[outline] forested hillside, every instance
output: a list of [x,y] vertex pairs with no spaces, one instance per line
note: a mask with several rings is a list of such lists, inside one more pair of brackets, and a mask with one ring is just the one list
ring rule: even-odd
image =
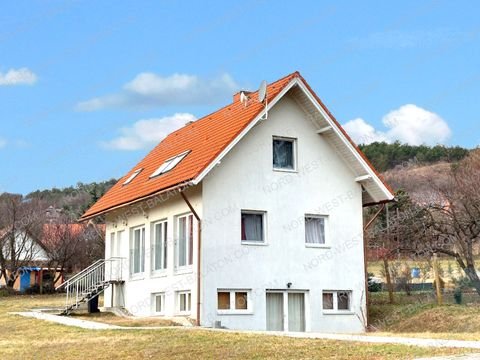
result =
[[430,146],[425,145],[415,146],[397,142],[389,144],[384,142],[376,142],[366,145],[359,145],[360,148],[378,171],[382,172],[394,168],[398,165],[405,165],[408,163],[415,163],[421,165],[426,165],[441,162],[454,162],[463,159],[469,152],[469,150],[458,146],[448,147],[442,145]]
[[45,203],[61,209],[66,213],[75,218],[80,216],[116,183],[117,179],[112,179],[105,181],[86,184],[79,182],[76,186],[72,186],[60,189],[59,188],[55,188],[44,190],[38,190],[30,193],[25,196],[26,199],[34,199],[43,201]]

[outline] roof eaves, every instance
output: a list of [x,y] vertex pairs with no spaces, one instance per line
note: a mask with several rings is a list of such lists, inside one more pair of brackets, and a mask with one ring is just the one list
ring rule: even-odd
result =
[[190,180],[188,180],[168,187],[163,189],[157,190],[147,195],[142,196],[119,204],[100,210],[91,214],[86,215],[86,213],[79,218],[79,222],[83,222],[89,220],[106,213],[115,210],[134,204],[165,193],[175,190],[179,189],[182,191],[190,186],[196,185]]

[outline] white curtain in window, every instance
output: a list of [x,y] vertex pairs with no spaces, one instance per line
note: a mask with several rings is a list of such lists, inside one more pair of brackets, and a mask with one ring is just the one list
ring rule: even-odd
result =
[[317,217],[305,217],[305,226],[306,244],[325,244],[325,219]]
[[273,140],[273,159],[274,167],[277,168],[289,169],[293,169],[293,142],[286,140]]
[[244,234],[243,240],[256,241],[263,241],[263,214],[242,214],[242,223]]
[[283,307],[283,293],[266,293],[266,304],[267,330],[272,331],[283,331],[284,329],[283,320],[284,316]]
[[136,273],[140,272],[140,230],[136,230],[135,232],[134,243],[134,272]]
[[162,268],[162,249],[163,251],[162,242],[162,229],[163,225],[164,224],[160,223],[155,225],[155,232],[154,237],[155,235],[154,254],[154,270],[158,270]]
[[288,331],[292,331],[301,332],[305,331],[305,310],[304,293],[288,293]]
[[179,222],[179,226],[178,231],[179,231],[178,238],[178,266],[185,266],[187,261],[187,240],[186,217],[182,217],[178,219]]

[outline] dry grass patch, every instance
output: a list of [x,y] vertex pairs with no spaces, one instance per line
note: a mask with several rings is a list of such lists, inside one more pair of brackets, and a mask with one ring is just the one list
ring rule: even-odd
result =
[[179,327],[157,330],[88,330],[65,326],[44,321],[7,314],[10,311],[23,311],[30,308],[62,305],[63,298],[55,296],[20,296],[0,299],[0,326],[2,333],[0,340],[0,359],[109,359],[113,358],[128,359],[282,359],[322,359],[326,358],[345,359],[409,359],[420,357],[466,353],[465,349],[438,349],[382,344],[365,344],[325,340],[301,339],[239,333],[214,332],[200,329],[187,329]]

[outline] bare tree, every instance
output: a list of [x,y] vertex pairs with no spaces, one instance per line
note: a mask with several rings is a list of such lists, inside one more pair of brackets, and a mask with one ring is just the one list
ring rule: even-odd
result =
[[[416,257],[430,258],[432,254],[443,254],[454,258],[462,269],[480,296],[480,280],[475,268],[474,245],[480,243],[480,150],[470,152],[469,156],[460,162],[451,166],[442,174],[430,174],[416,180],[423,185],[428,182],[428,190],[422,192],[421,197],[417,197],[413,201],[409,200],[395,213],[388,220],[388,231],[381,227],[377,234],[377,240],[387,239],[388,247],[391,251],[396,251]],[[409,187],[414,187],[415,179],[410,178]]]
[[7,287],[13,287],[20,273],[23,266],[31,265],[33,261],[43,250],[34,239],[37,236],[41,222],[41,211],[39,211],[39,203],[34,201],[25,201],[21,195],[7,194],[0,195],[0,260],[1,276],[5,281]]
[[466,274],[480,296],[480,280],[475,267],[474,245],[480,243],[480,151],[476,150],[457,165],[453,166],[447,177],[442,182],[432,178],[432,186],[438,199],[427,206],[428,224],[432,231],[433,239],[430,245],[432,251],[453,257]]
[[54,223],[50,223],[43,226],[41,241],[48,254],[47,268],[49,269],[52,288],[62,276],[66,269],[72,267],[76,262],[77,255],[84,241],[84,234],[86,229],[86,225],[73,223],[67,216],[62,216]]

